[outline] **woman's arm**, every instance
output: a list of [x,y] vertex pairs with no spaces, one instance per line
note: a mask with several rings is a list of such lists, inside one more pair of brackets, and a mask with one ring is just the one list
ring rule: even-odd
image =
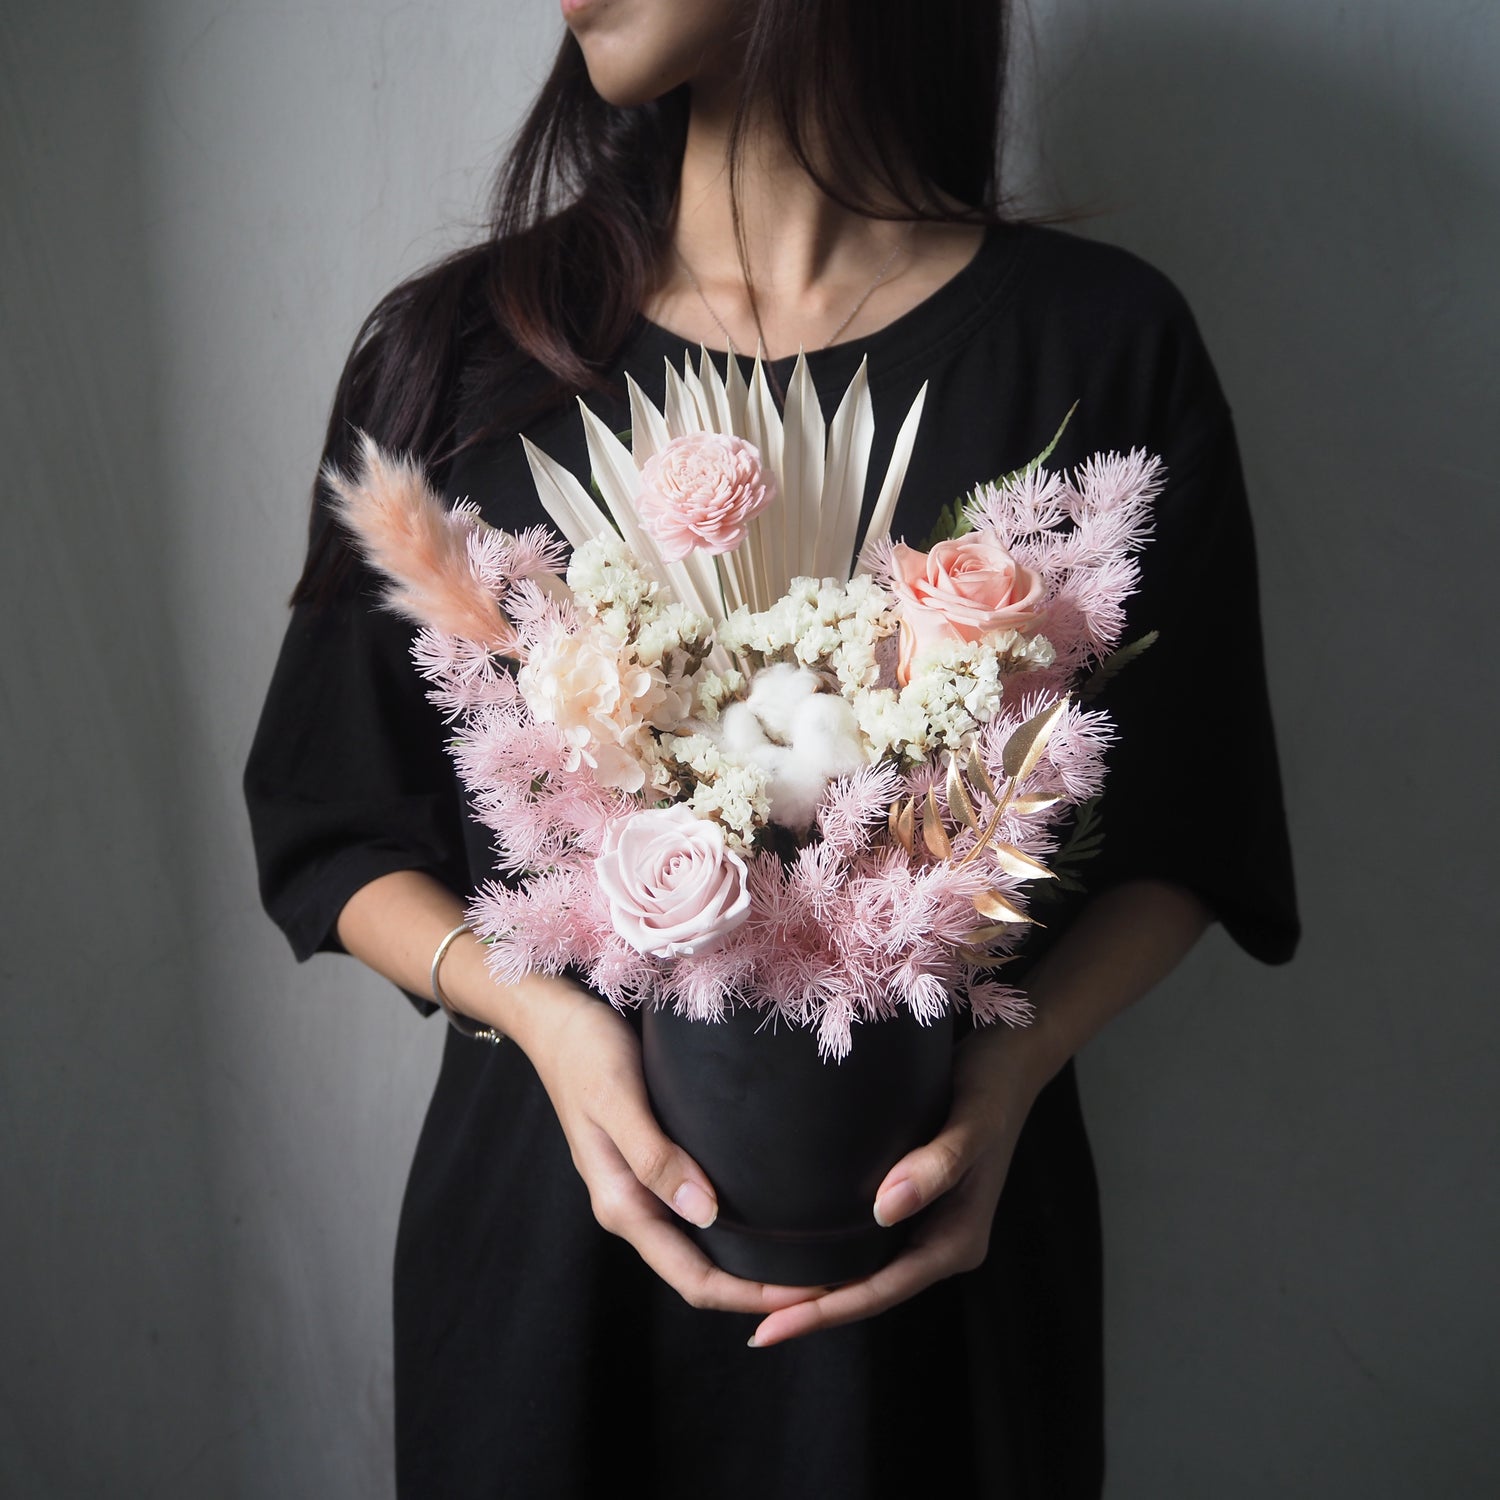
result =
[[1025,1079],[1033,1095],[1113,1017],[1140,998],[1176,967],[1214,918],[1208,905],[1189,888],[1166,880],[1134,878],[1107,889],[1084,906],[1064,937],[1037,963],[1025,987],[1038,1012],[1031,1025],[997,1032],[997,1039]]
[[1180,962],[1214,916],[1206,904],[1186,887],[1160,879],[1130,879],[1104,891],[1082,909],[1068,931],[1034,967],[1025,987],[1037,1010],[1033,1023],[1016,1029],[998,1023],[974,1032],[959,1047],[953,1108],[942,1133],[892,1167],[879,1190],[874,1211],[879,1222],[889,1225],[942,1198],[907,1250],[874,1275],[775,1312],[761,1323],[751,1341],[756,1348],[878,1313],[944,1277],[979,1266],[987,1254],[992,1221],[1020,1129],[1039,1091],[1110,1019],[1145,994]]
[[[429,995],[431,959],[442,937],[466,919],[465,904],[442,882],[422,870],[402,870],[383,875],[362,887],[346,902],[337,920],[338,938],[348,952],[403,989],[418,995]],[[571,1001],[580,992],[569,981],[533,975],[522,985],[502,987],[492,982],[484,963],[484,945],[469,932],[455,940],[443,958],[440,977],[443,990],[458,1010],[521,1044],[538,1006]]]
[[[442,961],[440,983],[455,1009],[503,1033],[525,1052],[549,1095],[600,1225],[630,1242],[648,1265],[693,1306],[761,1314],[813,1295],[813,1289],[778,1287],[733,1277],[715,1267],[678,1226],[672,1214],[699,1224],[710,1224],[718,1211],[712,1185],[699,1165],[664,1134],[649,1108],[636,1033],[613,1008],[566,978],[532,974],[514,986],[497,984],[486,969],[483,943],[467,932],[454,941]],[[337,934],[347,951],[402,988],[419,995],[429,993],[431,958],[442,938],[466,918],[465,906],[447,886],[422,870],[400,870],[369,881],[346,902],[337,919]]]

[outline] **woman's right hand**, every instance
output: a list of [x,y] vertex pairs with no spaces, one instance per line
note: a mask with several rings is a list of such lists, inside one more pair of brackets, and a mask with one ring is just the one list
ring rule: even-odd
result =
[[637,1034],[610,1005],[568,980],[546,980],[522,1007],[511,1006],[512,1036],[526,1052],[545,1087],[566,1136],[574,1164],[587,1186],[594,1215],[603,1228],[629,1241],[649,1266],[694,1307],[749,1313],[766,1313],[815,1297],[822,1288],[791,1288],[740,1279],[717,1268],[677,1224],[673,1214],[702,1227],[711,1224],[718,1210],[714,1190],[702,1168],[664,1133],[649,1107]]
[[[600,1225],[630,1242],[650,1267],[694,1307],[763,1314],[809,1299],[822,1288],[787,1288],[743,1280],[717,1269],[677,1224],[673,1213],[698,1224],[711,1222],[717,1208],[713,1188],[702,1168],[664,1134],[649,1108],[637,1034],[610,1005],[569,979],[532,974],[516,985],[500,986],[489,975],[481,942],[465,933],[447,949],[440,976],[444,991],[458,1011],[509,1036],[528,1055],[550,1097]],[[425,994],[430,984],[429,962],[441,938],[466,917],[465,907],[449,889],[425,870],[400,870],[375,878],[350,897],[338,919],[338,935],[345,949],[410,993]]]

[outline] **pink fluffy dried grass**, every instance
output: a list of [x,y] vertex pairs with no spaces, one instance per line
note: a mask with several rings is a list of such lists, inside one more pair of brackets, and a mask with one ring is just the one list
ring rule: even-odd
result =
[[451,511],[431,488],[415,460],[386,454],[368,433],[358,433],[359,471],[347,476],[330,462],[321,473],[337,517],[353,536],[370,566],[385,577],[384,604],[417,624],[506,656],[516,656],[516,635],[493,594],[475,573],[469,545],[477,524],[477,513],[462,507]]

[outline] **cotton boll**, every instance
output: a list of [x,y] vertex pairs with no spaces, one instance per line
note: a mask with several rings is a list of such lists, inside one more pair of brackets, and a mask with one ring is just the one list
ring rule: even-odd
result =
[[808,700],[819,694],[820,678],[812,670],[787,663],[778,663],[763,668],[753,676],[746,704],[763,726],[767,738],[785,745],[791,743],[797,713]]
[[799,829],[810,825],[829,780],[860,770],[868,762],[852,707],[841,696],[819,692],[801,702],[793,721],[789,747],[777,752],[768,790],[773,822]]
[[764,668],[753,676],[746,699],[725,704],[717,725],[701,725],[698,730],[727,756],[764,773],[770,821],[801,831],[811,824],[829,779],[854,773],[868,763],[868,751],[852,705],[838,694],[823,691],[820,675],[795,665],[779,663]]
[[802,702],[792,721],[792,742],[785,748],[771,744],[768,769],[772,776],[766,791],[771,802],[771,820],[788,828],[805,828],[812,820],[830,779],[858,770],[866,761],[852,707],[832,693],[817,693]]
[[710,736],[724,749],[743,759],[753,759],[763,750],[775,748],[767,737],[764,728],[748,701],[738,701],[725,706],[721,713],[716,732]]
[[843,697],[830,693],[818,693],[803,703],[796,714],[791,739],[799,758],[804,756],[819,767],[825,780],[852,773],[866,764],[866,755],[853,708]]
[[747,701],[726,707],[722,728],[725,745],[766,772],[771,821],[799,830],[810,825],[829,779],[854,772],[866,763],[866,754],[853,709],[841,696],[820,691],[817,674],[791,665],[777,664],[755,675]]

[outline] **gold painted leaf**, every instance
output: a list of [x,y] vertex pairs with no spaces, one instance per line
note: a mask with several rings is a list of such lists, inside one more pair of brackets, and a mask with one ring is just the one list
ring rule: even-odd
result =
[[903,848],[910,857],[914,852],[914,799],[896,799],[891,806],[888,821],[892,836]]
[[928,850],[938,859],[948,859],[952,854],[951,842],[942,821],[938,810],[935,787],[929,787],[924,803],[922,826],[923,839]]
[[976,911],[993,922],[1006,923],[1029,923],[1032,919],[999,892],[995,891],[987,891],[974,896],[973,903]]
[[1021,814],[1026,814],[1045,810],[1063,800],[1061,796],[1038,793],[1016,796],[1009,804],[1011,810]]
[[978,820],[968,792],[959,769],[956,757],[950,754],[947,771],[946,794],[949,811],[956,819],[972,829],[978,829]]
[[965,933],[962,941],[967,946],[976,947],[1005,938],[1014,938],[1013,925],[992,924],[978,927]]
[[1007,740],[1003,753],[1003,761],[1006,774],[1017,784],[1031,773],[1039,761],[1052,732],[1069,699],[1065,696],[1020,725]]
[[1007,873],[1022,879],[1055,879],[1054,874],[1045,864],[1006,841],[997,839],[992,841],[990,848],[996,861]]
[[966,769],[968,778],[979,791],[992,802],[999,802],[998,793],[978,752],[977,746],[973,746],[970,751]]
[[917,840],[915,808],[916,804],[915,796],[906,799],[900,818],[901,834],[903,842],[909,853],[915,853]]

